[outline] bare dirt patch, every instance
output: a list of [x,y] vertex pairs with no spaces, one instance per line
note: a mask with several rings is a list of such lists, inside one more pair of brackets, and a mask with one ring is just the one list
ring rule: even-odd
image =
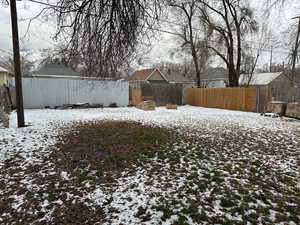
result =
[[65,169],[72,170],[81,166],[85,167],[87,166],[91,169],[102,169],[100,170],[108,172],[111,170],[120,170],[146,155],[149,156],[153,156],[157,151],[161,149],[171,140],[172,132],[165,128],[154,127],[142,125],[141,123],[124,121],[92,121],[94,122],[75,123],[67,130],[63,131],[62,135],[56,146],[57,151],[53,152],[52,157],[56,158]]
[[[104,224],[106,213],[102,206],[96,206],[90,197],[99,185],[108,184],[109,188],[114,186],[109,184],[122,172],[132,165],[141,164],[143,159],[151,157],[168,142],[171,134],[167,129],[145,126],[135,122],[107,121],[98,121],[96,122],[79,122],[65,128],[58,128],[61,134],[56,145],[51,147],[51,154],[42,157],[38,151],[34,151],[32,157],[41,157],[41,163],[24,163],[24,157],[16,152],[15,156],[4,161],[0,176],[0,208],[0,224],[32,224],[37,225],[42,224],[81,225]],[[106,201],[104,205],[108,204],[111,200],[105,196]]]

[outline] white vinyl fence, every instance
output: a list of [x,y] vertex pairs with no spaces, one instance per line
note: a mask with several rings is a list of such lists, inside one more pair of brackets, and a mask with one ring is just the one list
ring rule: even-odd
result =
[[107,107],[110,103],[115,103],[119,106],[127,106],[129,103],[129,86],[128,82],[102,81],[97,80],[64,78],[22,78],[23,85],[24,107],[27,108],[42,108],[48,106],[52,107],[59,106],[66,104],[86,103],[95,104],[102,104]]

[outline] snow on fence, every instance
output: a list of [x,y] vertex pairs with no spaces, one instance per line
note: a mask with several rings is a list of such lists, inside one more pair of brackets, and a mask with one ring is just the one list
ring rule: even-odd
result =
[[187,103],[194,106],[199,106],[203,107],[216,108],[245,111],[256,112],[257,107],[257,103],[256,88],[192,88],[188,90],[188,98]]
[[103,81],[87,79],[59,78],[55,77],[51,78],[22,78],[23,85],[24,107],[27,108],[42,108],[47,106],[51,107],[60,106],[66,104],[86,103],[95,104],[102,104],[107,107],[110,103],[115,103],[119,106],[127,106],[129,103],[129,86],[128,82]]

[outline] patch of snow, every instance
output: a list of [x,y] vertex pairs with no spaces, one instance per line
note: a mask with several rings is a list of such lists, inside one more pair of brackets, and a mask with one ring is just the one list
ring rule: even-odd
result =
[[[30,165],[38,165],[43,163],[43,157],[47,157],[51,152],[51,146],[55,145],[56,140],[59,135],[57,127],[62,127],[78,121],[111,120],[132,120],[149,125],[173,128],[189,137],[196,137],[211,140],[216,144],[209,149],[211,154],[208,158],[201,161],[201,168],[197,168],[196,175],[202,179],[205,172],[213,177],[216,173],[215,168],[220,168],[220,162],[225,163],[217,157],[218,145],[226,141],[226,136],[238,131],[246,135],[248,140],[239,140],[242,151],[235,153],[230,152],[237,143],[229,143],[224,150],[223,157],[230,160],[221,166],[231,165],[233,171],[246,160],[263,162],[257,170],[263,169],[266,165],[279,172],[292,172],[297,171],[295,158],[277,154],[269,154],[265,152],[252,152],[251,148],[274,142],[280,147],[274,146],[274,151],[288,150],[296,156],[300,151],[294,148],[299,145],[299,137],[296,133],[300,123],[296,121],[259,116],[261,114],[254,113],[187,106],[182,106],[175,110],[168,110],[163,107],[159,107],[154,111],[148,112],[133,108],[76,109],[60,110],[45,109],[41,110],[25,110],[25,120],[31,126],[23,128],[16,128],[16,113],[11,114],[10,129],[0,129],[0,169],[5,161],[16,156],[21,157],[19,167],[26,168]],[[109,207],[116,209],[111,215],[107,224],[141,224],[140,220],[136,215],[142,207],[157,205],[160,197],[178,195],[178,189],[184,189],[188,181],[185,175],[172,182],[173,187],[165,188],[162,183],[168,183],[168,172],[171,168],[169,160],[161,160],[154,158],[152,163],[163,164],[166,176],[151,178],[144,169],[140,169],[134,174],[121,176],[111,196],[105,192],[104,188],[100,186],[88,193],[84,193],[82,199],[88,199],[96,206],[103,206],[110,200]],[[215,197],[211,210],[212,216],[223,215],[230,219],[241,220],[240,216],[227,215],[220,205],[220,196],[214,196],[213,190],[217,183],[211,182],[209,186],[201,192],[200,199]],[[246,186],[250,181],[236,173],[231,174],[227,171],[218,170],[224,178],[224,185],[231,189],[230,182],[234,181]],[[191,152],[197,148],[197,143],[188,143],[183,141],[174,145],[174,151]],[[152,216],[148,222],[142,224],[160,224],[163,213],[152,209],[148,207],[146,213]],[[38,187],[31,182],[32,177],[25,177],[22,173],[14,175],[24,178],[19,182],[32,192],[43,188],[43,186]],[[55,166],[50,163],[43,166],[43,170],[38,172],[42,175],[55,175],[56,171],[50,170]],[[186,168],[189,174],[194,164],[185,162],[182,156],[177,166],[180,169]],[[24,196],[15,196],[14,208],[17,209],[22,203]],[[57,175],[66,181],[70,180],[69,173],[62,171]],[[66,192],[66,201],[78,198],[74,194]],[[178,217],[172,216],[163,224],[172,224]],[[49,201],[45,200],[41,204],[41,208],[46,212]],[[52,212],[47,210],[47,214],[42,221],[50,221]],[[252,203],[254,207],[267,205],[263,202],[258,200],[256,204]],[[271,218],[275,220],[276,212],[270,210]],[[191,218],[187,218],[189,224],[195,224]],[[62,200],[56,200],[55,204],[63,204]],[[278,195],[277,190],[270,190],[274,195]],[[88,182],[84,184],[86,188],[91,188]],[[269,133],[276,134],[270,139]],[[300,181],[296,185],[300,190]],[[181,201],[185,203],[186,199],[182,197]],[[258,177],[261,171],[256,171]],[[280,146],[287,146],[281,150]],[[258,190],[252,190],[258,194]],[[105,210],[110,211],[106,206]],[[0,193],[5,193],[1,189]],[[249,167],[247,171],[251,172]]]

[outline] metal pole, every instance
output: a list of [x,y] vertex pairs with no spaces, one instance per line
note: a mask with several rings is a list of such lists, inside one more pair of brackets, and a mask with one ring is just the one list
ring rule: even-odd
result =
[[299,19],[298,25],[298,29],[297,34],[295,46],[293,54],[292,70],[292,77],[294,77],[296,64],[297,57],[299,44],[300,28],[300,17],[295,17]]
[[16,93],[17,111],[18,127],[25,127],[24,114],[23,102],[22,85],[22,78],[20,64],[19,40],[18,29],[17,13],[16,4],[16,0],[10,0],[11,19],[12,29],[13,48],[14,58],[14,63],[15,83]]
[[270,72],[272,72],[272,65],[273,61],[272,63],[273,59],[273,46],[271,46],[271,50],[270,61]]

